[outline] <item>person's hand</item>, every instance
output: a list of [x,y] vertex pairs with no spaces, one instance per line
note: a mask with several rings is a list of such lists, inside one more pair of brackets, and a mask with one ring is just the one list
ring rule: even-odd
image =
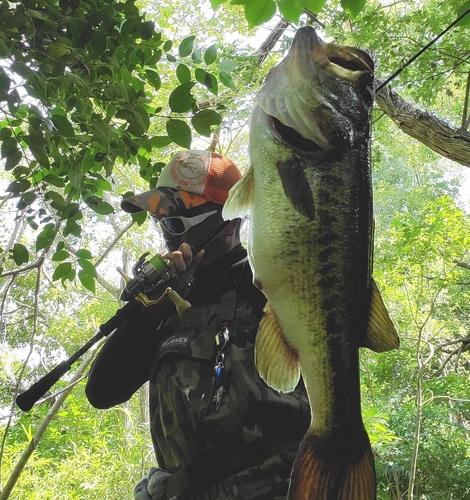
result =
[[135,487],[134,490],[134,500],[164,500],[167,498],[165,492],[165,482],[167,478],[171,476],[171,474],[165,470],[160,468],[151,467],[148,475],[143,477]]
[[170,268],[169,272],[172,277],[168,283],[177,293],[183,297],[187,294],[192,283],[194,273],[201,261],[204,255],[204,249],[194,256],[191,248],[189,244],[183,243],[177,251],[170,252],[163,256]]
[[162,319],[175,311],[175,305],[169,298],[165,296],[165,291],[167,287],[171,287],[175,292],[183,298],[190,292],[194,273],[201,261],[204,255],[204,250],[201,250],[197,255],[193,256],[192,249],[187,243],[183,243],[178,250],[170,252],[162,256],[170,268],[169,273],[171,277],[168,281],[162,282],[161,286],[151,295],[147,298],[154,300],[158,299],[162,296],[162,300],[155,304],[148,306],[142,306],[141,311],[147,316],[149,316],[156,321]]

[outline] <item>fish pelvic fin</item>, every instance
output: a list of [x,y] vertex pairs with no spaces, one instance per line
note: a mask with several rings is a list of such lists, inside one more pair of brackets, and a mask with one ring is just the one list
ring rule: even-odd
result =
[[249,214],[254,198],[254,170],[253,166],[250,166],[241,179],[230,189],[228,198],[224,205],[222,212],[222,216],[226,220],[232,219],[238,217],[242,217]]
[[311,220],[315,219],[315,204],[312,190],[301,164],[299,160],[295,158],[290,160],[276,163],[285,194],[290,201],[292,205],[297,211]]
[[264,311],[264,315],[261,320],[255,342],[254,354],[255,358],[255,363],[261,378],[271,387],[282,392],[289,392],[294,390],[298,383],[300,378],[300,369],[297,352],[287,343],[276,315],[268,301]]
[[399,347],[400,341],[397,333],[384,303],[380,292],[373,278],[371,281],[371,303],[370,307],[368,328],[366,340],[361,347],[366,347],[376,352],[385,352]]
[[368,438],[365,444],[364,451],[353,463],[345,463],[344,455],[339,456],[337,461],[325,460],[321,458],[322,454],[314,435],[308,432],[300,445],[299,451],[294,462],[288,496],[288,500],[376,500],[376,479],[373,455]]

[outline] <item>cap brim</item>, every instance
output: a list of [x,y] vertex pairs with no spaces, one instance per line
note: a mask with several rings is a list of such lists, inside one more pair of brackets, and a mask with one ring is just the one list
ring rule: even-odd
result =
[[147,211],[151,213],[166,216],[175,213],[181,212],[208,202],[208,200],[198,195],[184,191],[171,188],[157,188],[126,198],[121,203],[122,210],[128,213],[135,213],[143,211]]

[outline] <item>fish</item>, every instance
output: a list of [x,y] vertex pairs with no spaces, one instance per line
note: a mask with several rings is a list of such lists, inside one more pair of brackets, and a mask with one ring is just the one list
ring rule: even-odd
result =
[[375,500],[377,495],[374,457],[361,414],[359,347],[366,347],[379,353],[399,347],[399,338],[373,277],[373,237],[374,225],[370,154],[372,109],[374,98],[374,60],[370,54],[357,48],[324,42],[312,26],[298,28],[286,57],[269,72],[256,98],[250,119],[249,148],[250,167],[231,191],[223,211],[224,218],[247,215],[251,218],[248,252],[255,283],[266,294],[267,302],[255,340],[255,362],[260,375],[268,385],[281,392],[291,392],[302,378],[311,408],[311,424],[301,443],[292,468],[288,498],[292,500]]

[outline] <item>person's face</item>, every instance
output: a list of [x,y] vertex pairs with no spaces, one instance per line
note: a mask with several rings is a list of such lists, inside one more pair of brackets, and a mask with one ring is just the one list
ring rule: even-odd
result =
[[[221,206],[213,203],[208,203],[191,209],[174,213],[170,217],[182,216],[188,218],[190,224],[199,221],[195,218],[198,216],[207,215],[201,222],[197,223],[188,229],[184,228],[184,221],[171,219],[165,224],[161,217],[155,218],[160,221],[158,225],[162,232],[165,243],[169,251],[176,251],[182,243],[186,243],[195,248],[211,234],[215,231],[215,230],[223,221],[221,214]],[[173,232],[179,232],[184,229],[183,234],[173,234]]]

